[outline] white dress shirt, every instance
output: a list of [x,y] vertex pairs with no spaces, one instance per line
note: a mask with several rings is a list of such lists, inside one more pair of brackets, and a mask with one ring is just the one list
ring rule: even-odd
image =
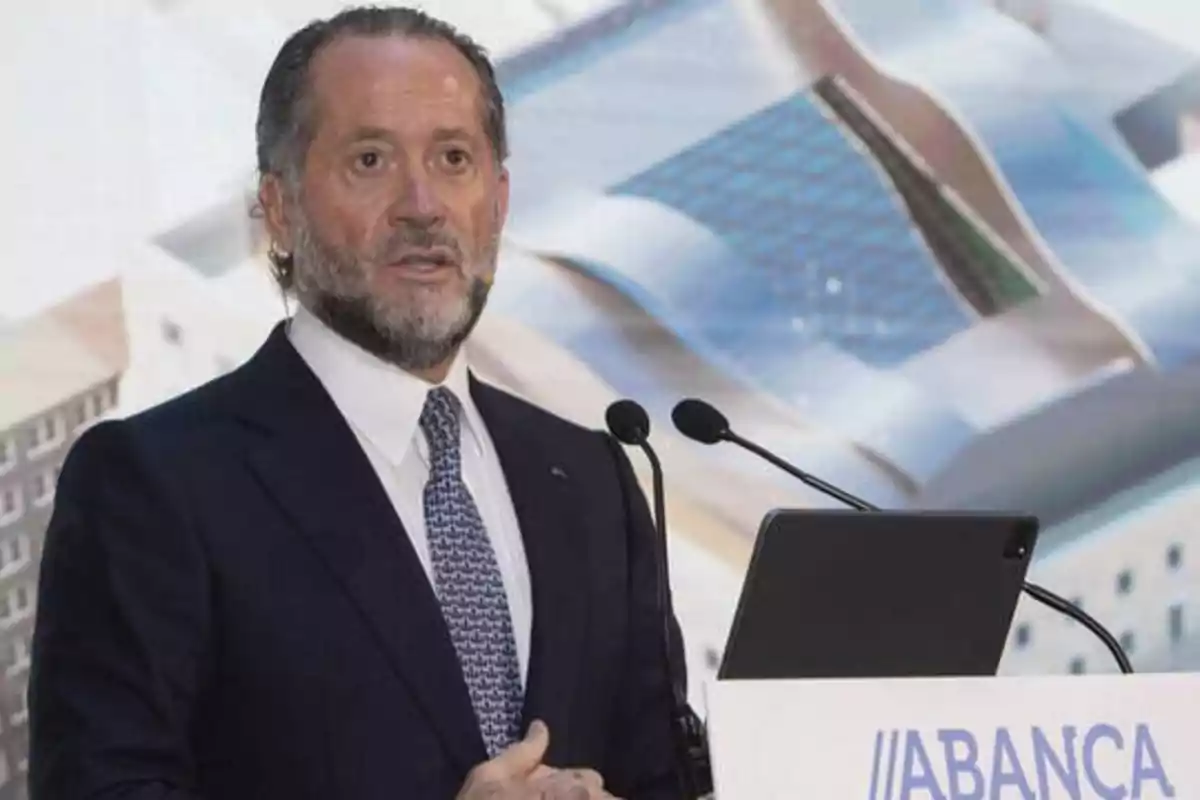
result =
[[[428,442],[418,423],[427,394],[435,386],[370,354],[340,336],[301,306],[288,325],[290,342],[319,379],[354,432],[393,505],[432,585],[433,575],[424,514],[423,491],[429,475]],[[461,401],[461,449],[463,478],[479,510],[496,555],[508,599],[523,684],[527,676],[532,622],[532,604],[530,578],[518,521],[496,450],[470,394],[467,365],[460,353],[443,384]]]

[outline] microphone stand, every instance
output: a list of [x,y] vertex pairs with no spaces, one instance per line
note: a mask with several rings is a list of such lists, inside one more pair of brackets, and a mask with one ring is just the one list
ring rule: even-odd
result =
[[673,744],[676,751],[676,762],[679,766],[681,789],[688,800],[695,800],[712,795],[711,766],[703,724],[688,703],[682,687],[677,680],[672,652],[670,620],[674,614],[670,594],[669,564],[663,471],[657,454],[643,437],[637,444],[645,454],[651,466],[654,515],[657,537],[659,579],[657,590],[667,668],[673,699],[672,720]]

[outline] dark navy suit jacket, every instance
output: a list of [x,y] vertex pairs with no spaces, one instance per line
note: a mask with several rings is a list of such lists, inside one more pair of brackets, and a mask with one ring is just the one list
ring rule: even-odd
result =
[[[31,736],[30,781],[33,800],[450,800],[485,753],[458,663],[431,586],[374,471],[334,404],[290,344],[281,325],[249,363],[228,375],[129,420],[103,422],[80,437],[63,468],[43,557],[30,692]],[[519,518],[533,587],[534,620],[525,719],[543,718],[551,730],[548,764],[597,768],[615,795],[630,798],[676,798],[670,737],[670,689],[662,658],[662,622],[656,611],[653,523],[627,458],[611,436],[574,425],[490,386],[474,381],[471,392],[496,444]]]

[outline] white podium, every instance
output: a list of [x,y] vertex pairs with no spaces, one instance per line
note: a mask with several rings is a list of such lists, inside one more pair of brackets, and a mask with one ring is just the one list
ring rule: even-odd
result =
[[717,800],[1163,800],[1200,800],[1200,674],[863,680],[717,681],[707,686],[708,726]]

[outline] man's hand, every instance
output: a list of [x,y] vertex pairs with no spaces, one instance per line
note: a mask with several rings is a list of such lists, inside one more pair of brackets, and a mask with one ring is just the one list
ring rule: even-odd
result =
[[541,764],[549,743],[549,730],[540,720],[535,720],[530,726],[524,739],[510,746],[494,758],[476,766],[468,775],[466,781],[456,800],[523,800],[537,796],[528,793],[531,778],[538,770],[549,770]]
[[604,792],[602,779],[596,771],[582,769],[562,770],[552,768],[541,763],[549,744],[549,729],[539,720],[534,720],[523,740],[512,745],[494,758],[475,767],[455,800],[610,800],[611,796]]
[[586,769],[554,769],[546,767],[540,767],[535,773],[531,785],[533,791],[530,796],[542,800],[619,800],[604,790],[603,781],[600,775],[595,771]]

